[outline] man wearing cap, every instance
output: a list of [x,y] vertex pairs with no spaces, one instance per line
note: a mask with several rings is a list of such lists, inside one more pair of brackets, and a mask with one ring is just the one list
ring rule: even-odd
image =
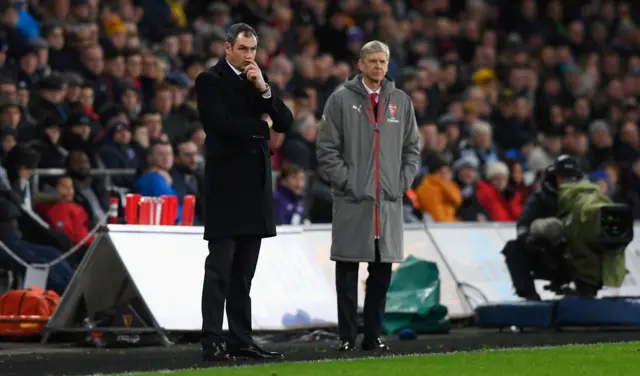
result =
[[65,98],[66,84],[60,75],[56,74],[52,74],[39,82],[37,86],[38,90],[38,94],[31,99],[29,105],[29,112],[34,115],[39,124],[45,117],[56,116],[60,117],[61,121],[66,122],[68,114],[63,104]]
[[[137,164],[138,159],[134,150],[129,145],[132,137],[128,121],[120,117],[115,117],[107,122],[107,126],[108,138],[100,149],[100,156],[106,168],[111,169],[136,169],[139,167]],[[135,187],[135,178],[131,176],[114,176],[112,180],[115,186],[132,189]]]
[[[502,251],[516,291],[517,296],[530,300],[541,300],[536,290],[531,272],[542,264],[539,261],[540,253],[535,251],[541,247],[537,244],[547,228],[554,224],[548,219],[557,217],[558,209],[558,189],[561,184],[578,181],[583,175],[580,166],[574,158],[567,155],[561,155],[543,172],[541,189],[533,194],[527,199],[520,216],[516,223],[517,238],[508,242]],[[552,246],[559,246],[560,239],[556,239],[558,243]]]

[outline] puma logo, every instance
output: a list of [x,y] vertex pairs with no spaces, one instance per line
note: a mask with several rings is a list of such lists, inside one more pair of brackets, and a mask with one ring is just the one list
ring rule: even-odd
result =
[[354,105],[351,107],[356,110],[360,113],[361,113],[361,105],[358,106]]

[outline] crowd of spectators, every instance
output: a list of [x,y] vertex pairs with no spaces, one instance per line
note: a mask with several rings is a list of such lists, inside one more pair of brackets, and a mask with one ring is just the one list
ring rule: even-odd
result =
[[[633,16],[637,6],[626,0],[429,0],[216,0],[0,0],[0,183],[0,240],[20,239],[25,254],[37,253],[35,243],[62,251],[81,240],[108,213],[110,196],[133,191],[147,196],[200,194],[203,182],[205,134],[196,109],[193,85],[196,75],[223,59],[226,28],[237,21],[253,25],[260,35],[256,61],[267,75],[275,94],[281,95],[296,117],[293,130],[285,135],[272,132],[270,142],[274,171],[282,172],[275,185],[276,215],[279,224],[331,222],[331,188],[316,176],[315,142],[325,101],[335,89],[356,72],[358,52],[364,43],[375,38],[390,45],[389,77],[411,96],[421,135],[422,164],[420,174],[405,198],[407,223],[427,218],[434,221],[515,221],[524,201],[535,188],[536,176],[561,152],[577,157],[591,180],[598,183],[616,201],[629,203],[640,219],[640,148],[638,125],[640,118],[640,33]],[[34,169],[55,168],[66,171],[65,175],[32,177]],[[102,175],[106,168],[122,173]],[[196,225],[202,211],[196,206]],[[18,222],[17,232],[9,225]]]

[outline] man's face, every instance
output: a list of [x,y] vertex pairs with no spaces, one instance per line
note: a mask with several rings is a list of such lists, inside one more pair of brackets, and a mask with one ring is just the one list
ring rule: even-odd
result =
[[1,118],[2,122],[16,129],[19,124],[21,119],[21,113],[18,107],[14,106],[11,106],[4,109],[1,114]]
[[166,115],[171,111],[173,104],[173,96],[170,90],[157,91],[154,102],[155,106],[161,113]]
[[4,84],[0,84],[0,96],[7,97],[13,100],[17,99],[16,98],[16,95],[17,89],[15,84],[11,83],[2,83]]
[[61,135],[61,131],[59,126],[52,126],[45,129],[45,133],[51,142],[51,143],[55,145],[58,144]]
[[114,134],[114,139],[118,144],[123,145],[128,145],[131,140],[132,135],[129,129],[124,129],[120,130]]
[[257,38],[250,34],[240,34],[233,45],[227,42],[225,42],[224,46],[228,62],[237,69],[242,71],[247,67],[250,62],[255,60],[257,49]]
[[36,70],[38,66],[38,56],[34,53],[30,53],[20,58],[20,66],[23,71],[27,74],[33,74]]
[[136,107],[139,103],[139,98],[137,92],[133,90],[126,90],[122,97],[122,102],[125,107],[129,110],[131,109],[135,109]]
[[303,172],[301,172],[287,177],[284,182],[285,186],[286,186],[294,192],[299,195],[301,195],[302,194],[304,190],[305,176]]
[[73,200],[74,195],[74,191],[73,182],[71,178],[67,177],[63,177],[58,180],[56,188],[57,192],[60,197],[62,201],[68,202]]
[[16,144],[17,143],[16,138],[12,135],[6,135],[2,140],[1,145],[0,145],[5,155],[11,151]]
[[104,68],[104,57],[102,49],[98,47],[94,47],[85,51],[84,58],[84,63],[87,68],[93,73],[97,75],[102,75]]
[[77,174],[77,175],[81,177],[85,177],[89,176],[91,165],[88,157],[86,153],[82,152],[72,152],[69,157],[69,166],[70,170]]
[[142,69],[142,56],[140,55],[132,55],[127,58],[126,65],[126,69],[128,74],[133,77],[139,77],[141,73]]
[[467,185],[469,185],[473,183],[475,179],[476,173],[475,169],[470,167],[464,167],[466,168],[461,168],[459,172],[458,173],[458,177],[461,182]]
[[166,171],[170,170],[173,166],[174,162],[174,157],[172,149],[170,145],[159,144],[161,145],[155,145],[151,155],[152,159],[151,164]]
[[149,135],[151,138],[155,138],[159,137],[162,132],[162,120],[161,115],[157,113],[147,114],[143,116],[143,124],[148,130]]
[[197,159],[196,159],[198,152],[196,144],[193,142],[189,141],[184,143],[179,146],[179,152],[176,158],[176,164],[180,165],[186,168],[191,171],[195,171],[197,167]]
[[71,127],[71,132],[76,135],[78,135],[81,139],[85,141],[89,139],[91,133],[91,129],[89,125],[87,124],[76,124]]
[[388,60],[386,54],[383,52],[377,52],[366,55],[360,60],[360,68],[364,75],[371,80],[375,82],[381,82],[387,73],[388,69]]

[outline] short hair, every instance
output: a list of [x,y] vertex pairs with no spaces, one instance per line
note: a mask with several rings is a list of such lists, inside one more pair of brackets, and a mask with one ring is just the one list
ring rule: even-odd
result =
[[280,172],[279,179],[283,180],[291,176],[294,176],[301,173],[304,173],[304,169],[298,165],[292,164],[282,168]]
[[368,55],[374,53],[383,52],[388,60],[390,59],[390,52],[389,48],[386,44],[382,42],[377,40],[373,40],[364,44],[360,51],[360,56],[358,57],[362,60]]
[[479,133],[492,133],[492,128],[490,124],[488,122],[480,120],[478,120],[473,123],[472,128],[472,134],[475,135]]
[[58,176],[58,178],[56,180],[56,184],[58,184],[61,180],[65,179],[69,179],[73,181],[73,179],[71,175],[68,173],[66,172],[62,175]]
[[510,174],[508,166],[503,162],[498,161],[491,163],[487,164],[485,168],[485,175],[488,180],[492,180],[496,175],[503,175],[508,178]]
[[158,146],[169,146],[173,153],[173,147],[171,143],[167,141],[161,140],[152,140],[149,147],[147,150],[147,156],[150,156]]
[[226,42],[230,43],[233,46],[240,35],[246,35],[248,34],[253,36],[258,40],[258,35],[254,28],[245,23],[237,23],[230,26],[226,36]]

